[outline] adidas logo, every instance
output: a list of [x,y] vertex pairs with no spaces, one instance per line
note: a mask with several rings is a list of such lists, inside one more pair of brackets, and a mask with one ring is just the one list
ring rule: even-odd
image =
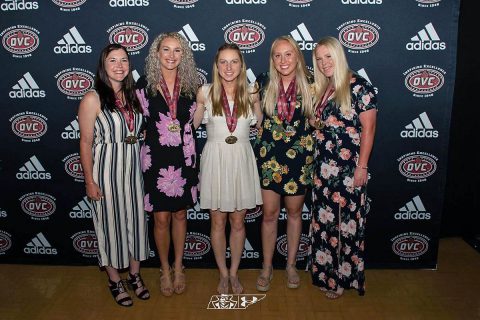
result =
[[393,216],[397,220],[431,220],[431,213],[427,212],[419,196],[415,196],[412,200],[406,203],[405,206],[401,207],[397,213]]
[[40,232],[29,242],[27,244],[25,248],[24,249],[24,253],[29,254],[55,255],[57,254],[57,249],[53,248],[44,235]]
[[189,24],[185,24],[179,32],[189,43],[190,48],[194,51],[205,51],[206,47],[204,43],[200,43],[199,40],[193,30]]
[[90,202],[86,196],[72,209],[72,210],[69,214],[70,218],[74,219],[91,218],[92,218],[92,208]]
[[[244,250],[241,258],[259,258],[259,252],[255,251],[251,244],[248,240],[249,239],[245,238]],[[231,258],[231,254],[230,247],[228,247],[226,251],[226,258]]]
[[91,53],[92,51],[91,46],[87,45],[75,26],[70,28],[68,33],[64,34],[62,39],[57,42],[58,45],[54,47],[54,52],[57,54],[81,53]]
[[256,79],[256,77],[254,73],[251,68],[248,68],[246,71],[247,81],[248,79],[249,84],[251,84],[255,83]]
[[[368,76],[364,68],[362,68],[358,70],[357,73],[364,78],[371,84],[372,84],[372,82]],[[374,90],[377,95],[378,93],[378,88],[376,87],[374,87]]]
[[415,119],[409,124],[405,126],[406,130],[402,130],[400,134],[401,138],[437,138],[439,134],[437,130],[434,129],[426,112],[423,112]]
[[46,95],[44,90],[41,90],[29,72],[26,72],[23,76],[18,82],[18,83],[14,85],[9,93],[9,97],[14,99],[15,98],[44,98]]
[[298,24],[296,29],[290,32],[290,33],[294,40],[296,40],[301,50],[312,50],[314,49],[316,45],[313,41],[313,39],[309,32],[304,23]]
[[18,0],[6,0],[5,2],[0,5],[1,10],[4,11],[29,10],[34,10],[38,9],[38,2],[34,1]]
[[[301,216],[303,221],[310,221],[310,210],[305,203],[304,203]],[[279,220],[287,220],[287,216],[288,216],[285,208],[282,208],[279,214]]]
[[446,46],[445,42],[441,41],[432,23],[428,23],[427,25],[414,36],[409,40],[413,41],[408,43],[406,45],[406,50],[445,50]]
[[70,122],[70,123],[64,130],[61,134],[62,139],[68,140],[69,139],[75,140],[80,138],[80,133],[78,120],[76,119]]
[[47,180],[51,179],[51,174],[47,172],[41,164],[36,156],[34,155],[20,168],[18,173],[16,175],[17,180]]

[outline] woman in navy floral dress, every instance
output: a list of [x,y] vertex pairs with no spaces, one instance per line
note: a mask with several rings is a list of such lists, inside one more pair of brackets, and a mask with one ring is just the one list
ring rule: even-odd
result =
[[366,188],[368,177],[368,162],[373,145],[376,123],[376,94],[371,84],[349,69],[343,48],[339,41],[331,36],[319,40],[313,54],[315,88],[316,122],[311,124],[318,128],[314,134],[315,144],[314,159],[314,183],[312,195],[312,219],[310,229],[311,238],[310,259],[313,284],[325,291],[328,298],[335,299],[343,294],[344,289],[356,288],[362,296],[365,290],[364,259],[364,245],[367,208],[367,197]]
[[306,68],[303,56],[295,40],[289,36],[281,36],[274,41],[271,47],[269,72],[260,76],[257,80],[261,101],[261,110],[257,107],[257,118],[262,120],[254,146],[261,182],[263,205],[262,236],[263,268],[257,279],[256,288],[260,291],[269,291],[272,275],[272,263],[277,237],[277,227],[281,206],[281,200],[284,200],[287,217],[287,256],[286,271],[288,288],[299,288],[300,280],[295,266],[302,226],[301,215],[307,190],[311,187],[311,172],[313,157],[313,140],[308,120],[313,114],[311,90],[309,79],[310,74]]
[[[160,284],[162,294],[169,297],[174,293],[181,294],[185,289],[185,276],[182,263],[187,225],[186,210],[194,205],[197,199],[198,176],[194,137],[193,116],[196,107],[195,96],[199,85],[199,81],[192,52],[186,40],[177,32],[159,34],[151,45],[145,68],[146,76],[137,81],[137,95],[142,105],[147,122],[145,143],[141,151],[142,165],[145,187],[145,210],[154,214],[154,237],[161,264],[162,274]],[[171,238],[174,246],[173,283],[168,259]]]

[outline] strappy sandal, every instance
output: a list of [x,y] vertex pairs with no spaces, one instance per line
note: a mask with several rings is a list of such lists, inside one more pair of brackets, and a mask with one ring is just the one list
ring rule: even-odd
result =
[[129,273],[128,274],[127,279],[127,283],[130,288],[134,291],[136,296],[140,299],[143,300],[147,300],[150,298],[150,294],[148,289],[146,287],[142,278],[138,272],[133,275]]
[[220,279],[217,288],[217,292],[222,295],[223,294],[228,294],[229,288],[229,278],[228,276],[224,277],[220,276]]
[[177,271],[174,269],[173,268],[174,278],[173,286],[174,288],[174,292],[177,294],[181,294],[185,291],[186,287],[186,278],[184,270],[184,266],[183,265],[181,271]]
[[327,298],[332,300],[337,299],[343,295],[344,289],[342,288],[337,288],[337,290],[335,291],[327,291],[326,290],[325,295]]
[[238,275],[236,276],[230,276],[229,280],[232,288],[232,292],[235,294],[242,294],[244,289],[241,283],[240,283]]
[[[109,283],[109,288],[112,295],[116,303],[121,306],[126,307],[130,307],[133,305],[133,301],[126,289],[122,280],[115,282],[109,279],[108,281]],[[122,298],[118,298],[119,296],[120,295],[125,293],[127,295]]]
[[262,269],[259,276],[257,278],[256,285],[256,289],[259,291],[265,292],[269,290],[270,288],[270,284],[272,280],[273,276],[273,266],[270,266],[268,269],[268,276],[264,276],[263,273],[265,270],[263,267]]
[[300,278],[298,274],[298,272],[295,266],[296,265],[292,265],[288,264],[286,267],[287,287],[291,289],[295,289],[299,287],[300,285]]
[[165,273],[163,270],[160,270],[160,275],[161,273],[160,280],[160,287],[161,293],[165,296],[169,297],[170,295],[171,297],[174,292],[174,290],[171,278],[171,269],[169,269],[169,271]]

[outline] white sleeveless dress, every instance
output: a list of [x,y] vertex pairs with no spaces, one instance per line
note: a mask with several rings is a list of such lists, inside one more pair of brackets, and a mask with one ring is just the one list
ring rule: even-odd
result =
[[233,135],[239,140],[233,144],[227,144],[225,140],[230,134],[226,122],[225,116],[212,116],[212,105],[208,95],[211,84],[207,84],[201,88],[205,98],[205,111],[203,121],[206,125],[207,135],[207,141],[201,154],[200,171],[200,208],[218,210],[226,212],[232,212],[236,210],[251,209],[262,204],[261,192],[259,178],[255,156],[249,138],[250,127],[256,123],[256,118],[252,111],[247,117],[240,117]]

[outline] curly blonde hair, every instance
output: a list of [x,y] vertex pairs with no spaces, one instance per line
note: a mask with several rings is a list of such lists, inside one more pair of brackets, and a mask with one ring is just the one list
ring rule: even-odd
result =
[[158,58],[158,54],[162,41],[167,38],[171,38],[175,39],[179,42],[182,52],[181,62],[180,63],[177,71],[180,78],[180,85],[182,93],[186,95],[190,98],[194,97],[201,83],[196,68],[196,64],[191,50],[186,39],[182,35],[177,32],[169,32],[165,33],[162,33],[155,38],[150,47],[148,55],[145,60],[145,71],[147,83],[148,83],[147,88],[152,97],[157,95],[157,86],[160,82],[161,75],[162,77],[160,62]]

